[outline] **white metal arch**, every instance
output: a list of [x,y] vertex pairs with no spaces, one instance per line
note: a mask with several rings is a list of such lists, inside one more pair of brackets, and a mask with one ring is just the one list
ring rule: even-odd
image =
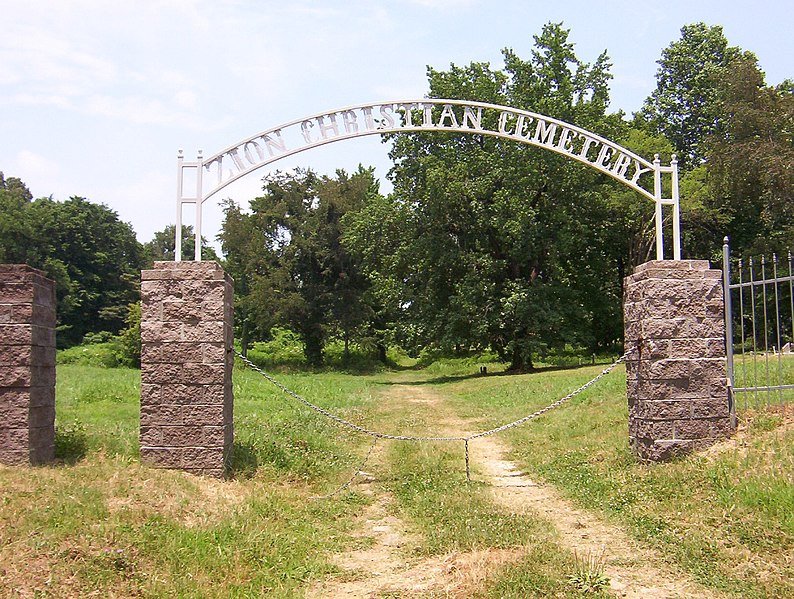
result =
[[[431,98],[350,106],[288,122],[245,139],[207,158],[199,151],[196,161],[185,161],[181,149],[178,158],[177,207],[175,260],[181,260],[181,227],[184,204],[195,204],[195,259],[200,261],[201,219],[203,202],[239,178],[283,158],[330,143],[363,136],[424,131],[442,131],[486,135],[535,146],[560,154],[599,170],[655,202],[657,260],[664,258],[663,221],[663,205],[672,206],[673,238],[673,258],[680,261],[680,214],[677,161],[674,155],[669,166],[662,166],[658,154],[651,163],[618,144],[574,125],[543,115],[506,106],[470,101]],[[662,175],[671,177],[671,198],[664,198],[662,192]],[[188,172],[193,174],[195,194],[185,194],[185,183]],[[653,192],[648,191],[640,183],[653,176]]]

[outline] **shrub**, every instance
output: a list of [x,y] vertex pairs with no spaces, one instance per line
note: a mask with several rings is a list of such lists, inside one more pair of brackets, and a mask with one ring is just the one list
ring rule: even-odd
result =
[[114,368],[120,365],[119,361],[120,347],[118,341],[115,340],[110,342],[81,345],[58,351],[56,357],[56,364],[73,364],[102,367],[107,368]]
[[129,304],[126,319],[125,317],[126,328],[121,331],[118,337],[119,359],[120,364],[127,367],[140,368],[141,354],[141,306],[139,302]]

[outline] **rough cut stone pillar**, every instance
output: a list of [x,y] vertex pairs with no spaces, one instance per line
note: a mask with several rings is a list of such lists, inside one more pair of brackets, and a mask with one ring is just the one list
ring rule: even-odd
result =
[[55,385],[55,335],[56,313],[55,283],[38,270],[25,265],[0,265],[0,463],[13,464],[40,464],[54,459]]
[[706,447],[732,434],[725,367],[724,309],[720,270],[710,270],[708,261],[652,261],[637,267],[634,274],[626,278],[624,290],[625,346],[628,353],[626,362],[629,411],[629,439],[638,458],[658,461]]
[[154,269],[142,271],[141,374],[141,417],[140,440],[142,461],[156,467],[180,469],[198,474],[220,477],[225,475],[233,443],[233,399],[232,392],[233,340],[232,317],[233,295],[231,278],[214,262],[155,262]]

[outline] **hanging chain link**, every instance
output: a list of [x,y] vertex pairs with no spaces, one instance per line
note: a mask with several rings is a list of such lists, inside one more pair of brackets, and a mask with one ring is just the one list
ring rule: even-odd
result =
[[322,500],[331,498],[340,493],[349,487],[359,475],[363,473],[364,468],[373,452],[378,441],[378,438],[374,438],[371,446],[363,459],[348,480],[340,486],[328,494],[310,497],[311,499]]
[[253,370],[257,372],[277,387],[284,392],[313,410],[323,415],[341,425],[352,429],[369,436],[381,439],[404,441],[462,441],[466,438],[461,436],[453,437],[419,437],[387,434],[376,431],[370,430],[344,419],[321,407],[314,404],[291,390],[268,374],[240,353],[235,350],[235,354],[248,366]]
[[235,350],[235,354],[251,369],[257,372],[278,388],[311,409],[342,425],[366,435],[381,439],[404,441],[466,441],[499,433],[518,426],[562,405],[577,396],[611,372],[614,368],[625,360],[626,354],[621,356],[595,377],[569,394],[539,410],[514,421],[492,429],[466,436],[445,436],[425,437],[387,434],[365,428],[342,418],[314,404],[291,390],[257,366],[250,360]]
[[374,449],[378,439],[421,442],[432,442],[463,441],[467,482],[470,477],[469,441],[475,439],[497,434],[521,425],[544,414],[562,405],[586,390],[612,371],[618,365],[624,361],[626,357],[625,353],[592,379],[570,393],[545,407],[514,421],[495,428],[466,436],[426,437],[387,434],[365,428],[342,418],[321,407],[314,404],[291,390],[257,366],[245,356],[235,350],[235,354],[250,368],[258,373],[275,386],[304,405],[341,425],[352,429],[373,438],[373,443],[360,465],[349,479],[337,489],[327,495],[314,497],[317,499],[326,499],[334,496],[350,486],[363,469]]

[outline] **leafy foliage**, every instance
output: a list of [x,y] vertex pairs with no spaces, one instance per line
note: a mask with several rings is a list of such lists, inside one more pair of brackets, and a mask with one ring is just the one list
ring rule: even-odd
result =
[[754,56],[746,54],[737,58],[721,73],[717,82],[719,95],[718,104],[722,116],[720,130],[710,138],[709,181],[716,207],[725,215],[726,225],[724,232],[730,236],[735,247],[755,253],[771,250],[780,252],[794,245],[794,177],[791,166],[794,162],[794,86],[789,80],[776,87],[767,86]]
[[[394,192],[390,198],[376,200],[354,216],[345,241],[362,260],[373,281],[378,301],[398,320],[398,341],[415,349],[434,344],[445,349],[492,348],[516,368],[532,367],[532,355],[569,342],[593,347],[608,346],[620,336],[620,278],[613,262],[623,249],[610,242],[608,192],[614,188],[605,177],[561,157],[513,142],[479,136],[447,133],[396,135],[392,152]],[[488,63],[473,63],[465,67],[451,66],[448,71],[428,70],[430,96],[477,100],[540,111],[611,137],[619,137],[626,127],[619,115],[607,115],[609,64],[604,53],[591,65],[579,61],[562,25],[549,24],[535,40],[535,49],[529,61],[521,59],[511,50],[504,50],[505,70],[493,70]]]
[[3,234],[0,238],[0,260],[11,263],[26,263],[42,270],[56,282],[59,345],[69,346],[80,342],[86,333],[101,331],[117,332],[123,327],[128,303],[137,301],[139,272],[143,264],[142,250],[130,225],[119,220],[116,212],[103,205],[92,203],[83,198],[73,197],[63,203],[44,198],[33,201],[30,193],[19,179],[11,178],[6,180],[0,175],[0,220]]
[[370,195],[378,193],[372,171],[361,167],[353,176],[338,170],[336,178],[320,177],[311,171],[298,171],[294,174],[276,173],[265,180],[264,195],[251,201],[249,215],[232,202],[226,203],[223,230],[220,236],[224,251],[229,257],[227,267],[235,280],[243,345],[247,345],[248,327],[252,327],[261,338],[266,338],[274,325],[287,325],[301,336],[307,361],[314,367],[323,363],[323,347],[331,336],[338,335],[347,343],[367,321],[371,311],[363,296],[370,284],[341,243],[345,215],[358,209]]
[[702,22],[684,26],[681,30],[681,39],[672,43],[662,52],[656,77],[658,86],[647,100],[638,116],[656,132],[661,133],[670,140],[676,149],[682,167],[686,170],[696,167],[706,159],[706,139],[717,131],[720,114],[715,78],[730,62],[740,54],[740,48],[729,46],[721,26],[708,26]]
[[[148,262],[161,261],[173,261],[175,257],[175,241],[176,225],[168,225],[163,230],[156,232],[151,240],[143,245],[143,250]],[[192,226],[182,224],[182,237],[181,260],[190,261],[194,259],[195,255],[194,243],[195,237]],[[215,251],[202,236],[202,248],[201,252],[202,260],[211,260],[220,261]]]

